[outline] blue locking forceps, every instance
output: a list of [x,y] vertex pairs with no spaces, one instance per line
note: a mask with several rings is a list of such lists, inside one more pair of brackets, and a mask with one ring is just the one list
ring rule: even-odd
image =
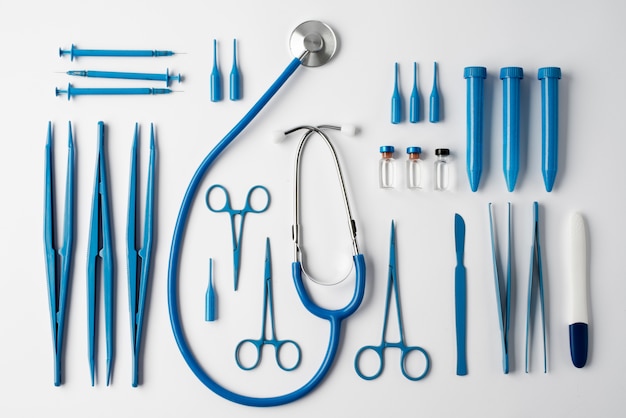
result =
[[68,161],[67,165],[64,216],[63,242],[60,249],[55,248],[57,239],[56,216],[54,201],[54,179],[53,156],[52,125],[49,121],[45,157],[45,203],[44,226],[44,238],[49,304],[53,341],[54,361],[54,385],[59,386],[62,382],[62,362],[65,328],[66,311],[68,299],[68,290],[70,279],[73,250],[74,228],[74,199],[75,195],[74,156],[74,146],[71,123],[68,124]]
[[132,151],[130,177],[127,234],[128,286],[129,292],[129,302],[131,329],[131,341],[133,357],[133,369],[132,386],[136,387],[139,382],[139,364],[142,345],[143,324],[148,290],[153,242],[154,214],[155,184],[155,166],[156,150],[153,125],[151,123],[150,140],[150,153],[148,167],[145,212],[142,247],[138,249],[138,227],[139,215],[137,205],[137,188],[138,178],[137,171],[138,159],[137,146],[139,134],[139,125],[136,123]]
[[[270,243],[269,238],[266,238],[266,247],[264,280],[263,311],[261,335],[259,339],[245,339],[239,342],[236,347],[235,354],[236,362],[239,367],[244,370],[252,370],[258,366],[262,357],[262,349],[264,345],[272,345],[275,350],[275,354],[276,362],[281,369],[285,371],[291,371],[295,369],[299,366],[301,358],[301,350],[299,344],[292,340],[280,340],[276,338],[273,304],[273,297],[271,279],[272,275],[271,270],[271,260]],[[256,349],[256,360],[252,365],[248,366],[244,365],[241,360],[241,351],[243,347],[252,344]],[[296,357],[293,365],[289,367],[282,362],[280,354],[282,349],[290,346],[293,347],[296,353]],[[270,322],[270,338],[268,339],[266,333],[266,326],[268,314]]]
[[[387,348],[397,348],[401,350],[400,366],[403,375],[409,380],[416,381],[423,379],[429,371],[430,365],[430,359],[428,354],[422,347],[416,346],[407,346],[405,342],[404,335],[397,280],[396,246],[395,237],[395,225],[393,220],[391,224],[390,253],[385,310],[381,341],[378,346],[368,345],[361,348],[356,354],[354,364],[356,372],[362,379],[371,380],[375,379],[380,376],[384,368],[384,350]],[[389,315],[391,295],[392,291],[395,292],[395,301],[399,332],[399,342],[390,342],[386,340],[386,334]],[[376,353],[379,359],[379,369],[373,374],[368,376],[364,374],[361,369],[360,362],[361,356],[368,351],[372,351]],[[425,364],[422,373],[416,376],[411,376],[407,370],[407,357],[412,352],[420,352],[424,357]]]
[[111,230],[111,221],[109,203],[105,148],[104,144],[105,128],[104,122],[99,121],[98,126],[98,148],[95,175],[88,248],[87,272],[88,312],[88,345],[91,379],[92,387],[95,383],[96,341],[96,310],[98,297],[97,292],[98,283],[97,276],[98,263],[102,265],[102,273],[101,277],[104,293],[104,307],[107,359],[107,385],[109,385],[111,377],[114,352],[113,336],[114,320],[114,265]]
[[[239,273],[240,269],[241,251],[245,218],[248,213],[261,213],[266,211],[270,203],[270,195],[268,189],[261,185],[256,185],[249,189],[246,197],[245,206],[241,209],[233,209],[228,191],[223,185],[215,184],[208,189],[206,195],[206,204],[209,210],[216,213],[224,212],[229,214],[230,218],[231,231],[233,251],[234,273],[234,289],[237,290],[238,286]],[[219,189],[223,192],[225,201],[223,207],[219,208],[215,208],[211,203],[211,194],[214,189]],[[256,190],[262,190],[266,196],[266,201],[265,205],[259,208],[253,207],[252,200],[252,196]],[[235,219],[237,215],[240,218],[238,232],[235,227]]]

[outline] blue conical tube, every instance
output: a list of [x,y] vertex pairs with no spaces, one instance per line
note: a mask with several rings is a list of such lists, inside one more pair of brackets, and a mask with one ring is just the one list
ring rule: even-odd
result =
[[558,81],[561,77],[561,69],[558,67],[546,67],[538,69],[538,78],[541,82],[542,123],[542,173],[547,193],[552,191],[556,177],[558,165],[558,103]]
[[508,191],[511,192],[514,190],[518,175],[519,169],[519,138],[520,116],[520,80],[523,79],[523,69],[519,67],[503,67],[500,72],[500,78],[503,82],[503,170]]
[[402,118],[402,101],[399,89],[398,64],[396,61],[395,66],[395,76],[394,89],[391,102],[391,123],[396,124],[400,123]]
[[482,169],[483,139],[483,102],[484,80],[487,75],[486,67],[466,67],[464,70],[464,77],[467,81],[467,153],[466,158],[467,172],[470,185],[472,191],[476,192],[479,185]]

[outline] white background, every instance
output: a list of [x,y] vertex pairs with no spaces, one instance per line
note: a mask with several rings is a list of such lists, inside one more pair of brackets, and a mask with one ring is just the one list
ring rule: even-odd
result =
[[[0,31],[3,41],[0,176],[4,200],[1,218],[0,324],[0,410],[3,416],[372,416],[401,414],[507,416],[618,416],[624,414],[625,273],[622,260],[625,202],[623,198],[625,140],[621,127],[624,111],[624,4],[617,1],[387,1],[373,7],[357,1],[280,2],[275,0],[217,2],[111,1],[1,2]],[[269,133],[301,124],[356,123],[362,132],[354,139],[330,133],[341,158],[367,267],[368,288],[361,309],[346,322],[339,354],[333,369],[316,391],[291,405],[267,409],[240,406],[215,395],[196,379],[179,353],[169,324],[167,286],[169,249],[179,206],[195,168],[210,149],[233,126],[291,60],[288,35],[302,20],[321,19],[335,29],[341,43],[337,54],[326,67],[300,70],[211,170],[201,190],[217,182],[229,188],[234,207],[241,206],[249,186],[264,183],[273,195],[269,211],[247,217],[239,292],[233,293],[230,233],[226,215],[209,213],[200,198],[195,204],[185,240],[180,278],[181,312],[190,343],[208,374],[230,389],[254,396],[278,395],[296,389],[315,372],[325,349],[329,326],[307,313],[296,296],[290,276],[293,160],[297,135],[280,145],[271,142]],[[159,150],[156,241],[146,326],[143,385],[132,389],[125,253],[125,227],[130,149],[135,121],[142,125],[142,179],[147,167],[148,123],[155,122]],[[77,218],[63,386],[53,387],[53,363],[43,250],[43,159],[47,121],[54,123],[58,212],[63,209],[67,121],[73,122],[77,153]],[[85,271],[98,119],[106,122],[116,260],[116,353],[112,386],[105,386],[104,328],[100,329],[97,385],[90,387],[87,352]],[[323,148],[312,144],[304,163],[303,231],[308,267],[314,275],[331,280],[350,267],[350,251],[332,169]],[[407,344],[424,346],[433,365],[427,379],[413,383],[400,375],[398,350],[388,350],[385,371],[376,381],[363,381],[354,373],[354,355],[361,346],[379,342],[383,315],[391,219],[397,222],[399,283]],[[588,220],[590,271],[590,353],[586,368],[574,369],[569,356],[567,317],[566,218],[577,210]],[[276,327],[279,338],[293,338],[303,346],[302,365],[291,374],[278,370],[268,349],[260,369],[246,373],[236,368],[232,353],[239,339],[259,336],[264,245],[266,235],[272,240]],[[491,259],[487,203],[494,202],[499,236],[504,245],[506,205],[513,204],[514,276],[511,335],[512,373],[503,375]],[[531,374],[524,373],[525,316],[532,209],[535,200],[540,202],[546,295],[549,373],[542,373],[539,339],[533,344]],[[157,84],[70,78],[61,72],[73,69],[161,72],[167,67],[186,78],[171,96],[55,98],[54,87],[153,86]],[[514,194],[506,191],[501,165],[501,66],[523,66],[521,173]],[[487,66],[484,169],[478,193],[470,192],[465,173],[465,91],[464,66]],[[546,194],[541,175],[540,93],[537,68],[561,66],[559,171],[554,191]],[[392,125],[389,117],[394,61],[400,64],[401,91],[407,104],[413,60],[418,62],[424,119],[432,81],[432,61],[438,61],[442,122]],[[468,273],[468,377],[455,376],[454,293],[454,212],[464,216],[467,226],[465,263]],[[423,146],[426,173],[430,175],[436,147],[452,149],[455,186],[449,193],[413,192],[404,188],[404,149],[410,145]],[[218,39],[221,74],[228,79],[234,37],[239,40],[239,63],[243,78],[243,101],[212,103],[208,98],[213,38]],[[184,54],[155,59],[58,58],[57,50],[73,43],[82,48],[170,49]],[[377,189],[378,146],[396,145],[398,187],[390,192]],[[220,320],[205,324],[203,302],[209,256],[214,258]],[[324,306],[342,307],[352,293],[352,279],[318,293]],[[388,339],[398,338],[392,309]]]

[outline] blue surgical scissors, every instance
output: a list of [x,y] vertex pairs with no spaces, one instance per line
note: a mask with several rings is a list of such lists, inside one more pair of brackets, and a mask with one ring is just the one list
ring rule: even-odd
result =
[[[233,209],[227,189],[223,185],[215,184],[208,188],[206,195],[206,204],[209,210],[216,213],[225,212],[229,214],[230,218],[231,231],[233,250],[234,274],[234,289],[237,290],[238,286],[239,273],[240,269],[241,251],[245,218],[248,213],[261,213],[266,211],[270,203],[270,195],[268,189],[261,185],[257,185],[250,188],[246,196],[245,205],[242,209]],[[211,194],[214,189],[219,189],[223,191],[225,200],[222,208],[215,208],[211,203]],[[252,196],[257,189],[263,190],[266,196],[266,201],[265,205],[259,208],[252,207]],[[236,215],[240,217],[238,232],[235,227],[235,219]]]
[[[376,346],[372,345],[368,345],[361,348],[356,354],[354,364],[356,372],[362,379],[369,380],[373,380],[380,376],[384,368],[384,350],[387,348],[397,348],[401,350],[400,366],[403,375],[408,379],[414,381],[420,380],[426,376],[429,371],[430,365],[430,361],[428,353],[421,346],[407,346],[404,339],[404,335],[397,280],[396,250],[395,233],[395,225],[393,220],[391,224],[390,253],[387,288],[386,301],[383,328],[380,344]],[[391,291],[395,292],[395,303],[396,307],[399,331],[399,342],[390,342],[386,340],[386,333],[390,307]],[[373,374],[368,376],[362,373],[360,362],[360,358],[366,351],[372,351],[376,353],[379,359],[379,369]],[[420,352],[424,357],[425,364],[422,373],[416,376],[412,376],[408,373],[406,364],[408,355],[415,351]]]
[[71,122],[68,125],[68,161],[67,165],[64,216],[63,242],[60,249],[55,248],[57,236],[54,197],[54,183],[52,125],[49,121],[46,146],[45,169],[45,198],[44,237],[49,303],[53,340],[53,346],[55,359],[54,374],[54,383],[56,387],[62,383],[61,374],[66,312],[73,251],[74,227],[74,211],[75,183],[74,168],[75,164],[74,153],[74,145]]
[[148,167],[145,212],[142,247],[138,249],[138,227],[137,188],[138,178],[137,171],[138,159],[137,146],[139,134],[139,125],[136,124],[132,149],[129,194],[127,233],[128,288],[129,292],[129,304],[131,328],[131,341],[133,356],[133,371],[132,386],[136,387],[139,382],[139,358],[141,353],[143,326],[150,273],[151,260],[153,244],[155,181],[155,166],[156,150],[153,125],[151,125],[150,138],[150,153]]
[[[264,276],[263,314],[261,334],[260,339],[244,339],[236,346],[235,355],[237,365],[244,370],[251,370],[257,367],[261,361],[262,353],[262,349],[264,345],[270,345],[274,346],[276,362],[281,369],[285,371],[291,371],[295,369],[299,366],[301,358],[301,350],[299,344],[292,340],[280,340],[276,338],[273,304],[271,262],[270,241],[267,237],[266,242],[265,269]],[[256,349],[256,360],[252,365],[248,366],[244,365],[241,360],[241,351],[243,347],[252,344]],[[296,352],[296,358],[294,364],[290,367],[283,364],[280,354],[282,348],[292,346]],[[270,321],[270,338],[268,339],[266,335],[266,327],[268,312]]]
[[111,229],[111,218],[110,213],[105,149],[104,144],[105,126],[101,120],[98,124],[98,146],[93,195],[88,248],[87,270],[88,312],[88,330],[89,338],[88,345],[91,379],[92,387],[95,383],[96,325],[97,289],[97,273],[98,257],[102,265],[102,279],[104,291],[104,307],[107,357],[107,386],[109,385],[112,371],[114,352],[113,334],[114,322],[114,264]]

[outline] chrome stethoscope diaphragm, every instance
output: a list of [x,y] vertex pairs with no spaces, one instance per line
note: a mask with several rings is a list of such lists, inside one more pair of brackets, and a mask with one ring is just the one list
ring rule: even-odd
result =
[[301,58],[302,65],[309,67],[317,67],[326,64],[335,54],[337,47],[337,38],[333,30],[323,22],[311,20],[302,23],[295,28],[290,37],[290,48],[293,55]]

